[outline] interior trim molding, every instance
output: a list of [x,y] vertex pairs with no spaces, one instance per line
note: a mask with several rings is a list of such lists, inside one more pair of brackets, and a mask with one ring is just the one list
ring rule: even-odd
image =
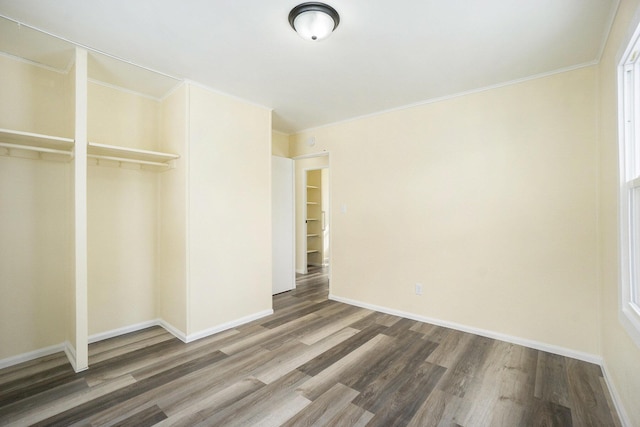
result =
[[632,423],[625,409],[620,395],[614,383],[610,374],[607,363],[603,360],[601,366],[604,380],[611,394],[612,400],[623,427],[632,427]]
[[187,343],[192,342],[205,337],[230,329],[273,314],[274,313],[273,309],[269,309],[246,316],[238,319],[215,326],[192,334],[187,334],[185,342]]
[[63,350],[69,361],[73,369],[76,373],[84,371],[88,369],[88,366],[81,369],[77,369],[77,357],[75,348],[71,342],[67,340],[63,344]]
[[187,342],[186,339],[187,339],[186,334],[179,329],[162,319],[158,319],[155,324],[163,328],[168,332],[185,343]]
[[88,339],[89,344],[108,339],[129,333],[136,332],[140,330],[155,326],[162,326],[160,318],[155,320],[147,321],[132,325],[127,326],[104,332],[96,334],[90,335]]
[[309,133],[326,128],[349,123],[357,121],[400,111],[424,106],[484,92],[502,88],[552,76],[598,65],[599,60],[593,60],[582,63],[520,78],[513,80],[447,95],[425,99],[417,102],[349,118],[298,130],[292,130],[290,135],[297,135],[305,133]]
[[[66,352],[66,347],[65,343],[55,345],[51,346],[20,354],[3,359],[0,360],[0,369],[2,369],[15,365],[33,360],[38,358],[48,356],[60,352]],[[67,353],[67,357],[69,356]]]
[[[259,312],[192,334],[187,335],[174,326],[162,319],[155,319],[96,334],[91,335],[88,340],[90,344],[129,333],[136,332],[154,326],[159,326],[183,342],[187,343],[254,321],[273,314],[273,308]],[[81,372],[76,369],[76,352],[71,342],[66,341],[62,343],[13,356],[0,360],[0,369],[6,368],[60,352],[64,352],[73,368],[75,372]]]
[[576,359],[602,366],[602,358],[596,355],[536,341],[473,327],[456,323],[428,317],[363,302],[330,294],[329,299],[339,302],[405,318],[435,325],[445,327],[494,339],[501,341],[524,346],[538,350]]
[[626,411],[622,400],[613,380],[605,360],[601,356],[577,351],[532,340],[525,339],[508,335],[431,318],[358,301],[330,294],[329,299],[339,302],[380,312],[453,329],[478,335],[547,352],[588,362],[600,366],[603,374],[603,378],[611,394],[611,399],[615,408],[610,408],[617,412],[623,427],[630,427],[633,425]]

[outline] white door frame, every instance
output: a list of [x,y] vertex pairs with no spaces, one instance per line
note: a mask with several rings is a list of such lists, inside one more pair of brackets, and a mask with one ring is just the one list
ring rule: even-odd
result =
[[[307,225],[306,221],[307,215],[307,193],[306,189],[307,183],[307,171],[314,170],[329,169],[329,201],[326,212],[330,219],[331,217],[332,184],[331,163],[331,157],[329,152],[323,152],[321,153],[317,153],[298,156],[292,158],[294,161],[319,157],[328,157],[328,165],[319,167],[311,167],[303,169],[303,176],[302,183],[304,191],[302,191],[303,199],[301,202],[303,207],[304,228],[304,234],[306,237],[307,231],[306,229]],[[329,278],[331,275],[331,263],[332,251],[331,249],[333,240],[332,235],[332,227],[330,227],[329,234]],[[304,269],[303,274],[308,274],[307,261],[307,238],[303,239],[303,248],[302,252],[305,256]]]

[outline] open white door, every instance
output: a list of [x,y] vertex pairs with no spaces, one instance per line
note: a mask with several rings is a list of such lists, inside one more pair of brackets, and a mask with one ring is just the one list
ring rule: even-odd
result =
[[272,156],[272,265],[272,293],[275,294],[294,289],[295,285],[295,239],[294,170],[294,163],[292,159]]

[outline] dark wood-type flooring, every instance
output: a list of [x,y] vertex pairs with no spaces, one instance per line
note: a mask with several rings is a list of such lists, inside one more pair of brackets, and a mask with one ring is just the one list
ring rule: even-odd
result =
[[327,300],[327,280],[321,269],[299,278],[297,290],[274,296],[275,315],[185,345],[158,326],[90,345],[90,370],[75,375],[63,354],[49,356],[0,371],[0,425],[17,425],[204,426],[533,426],[620,426],[599,368],[595,365],[466,333],[388,315]]

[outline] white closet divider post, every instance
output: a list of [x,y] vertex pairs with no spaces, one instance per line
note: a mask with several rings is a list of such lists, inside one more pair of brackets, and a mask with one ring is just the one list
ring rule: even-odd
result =
[[88,369],[88,283],[87,190],[87,153],[88,77],[87,50],[80,48],[76,48],[75,79],[75,154],[73,159],[74,171],[73,177],[74,183],[74,232],[75,290],[75,359],[72,363],[74,370],[78,372]]

